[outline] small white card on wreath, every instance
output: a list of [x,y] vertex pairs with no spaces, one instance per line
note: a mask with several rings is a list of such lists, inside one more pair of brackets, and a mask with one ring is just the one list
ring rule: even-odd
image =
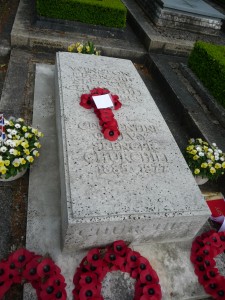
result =
[[114,107],[110,94],[103,94],[105,95],[93,96],[92,95],[93,101],[94,101],[97,108],[97,109],[112,108]]

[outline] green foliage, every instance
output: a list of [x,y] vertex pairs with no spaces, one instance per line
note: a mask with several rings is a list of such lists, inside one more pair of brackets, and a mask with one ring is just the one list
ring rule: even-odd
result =
[[127,10],[123,3],[119,0],[36,0],[36,6],[38,15],[50,18],[70,20],[74,20],[79,21],[84,23],[100,25],[112,27],[122,28],[126,26],[126,16]]
[[190,67],[193,71],[199,78],[205,86],[222,106],[225,107],[225,46],[216,45],[200,41],[196,42],[192,51],[189,57],[188,63]]

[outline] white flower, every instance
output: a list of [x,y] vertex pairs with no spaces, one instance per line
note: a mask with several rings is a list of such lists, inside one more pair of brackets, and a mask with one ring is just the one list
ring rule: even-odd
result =
[[24,122],[24,119],[20,118],[19,118],[15,121],[20,122]]
[[9,134],[6,136],[10,139],[12,139],[12,135],[10,134]]
[[216,143],[212,143],[212,146],[216,147]]
[[202,151],[202,147],[198,145],[196,148],[197,151]]
[[11,132],[12,130],[11,129],[7,129],[7,132]]
[[213,151],[210,147],[208,150],[208,152],[214,153],[213,152]]
[[16,128],[20,128],[21,126],[21,125],[17,123],[16,125],[15,123],[15,126]]
[[12,140],[11,139],[10,146],[12,147],[16,147],[16,142]]
[[215,156],[215,160],[218,161],[219,160],[219,156]]
[[4,146],[3,145],[0,149],[0,151],[4,153],[5,152],[7,151],[7,148]]
[[223,152],[219,149],[218,148],[218,153],[222,154],[221,153]]
[[14,153],[14,149],[10,149],[9,151],[11,155],[12,154]]
[[194,137],[193,139],[192,137],[189,141],[190,143],[194,143],[195,141]]
[[204,153],[203,152],[199,152],[198,155],[202,157],[204,156]]
[[15,129],[11,131],[11,135],[16,135],[17,133],[17,131]]
[[9,146],[12,140],[8,139],[3,143],[8,146]]
[[207,160],[207,163],[212,163],[212,161],[211,160]]
[[224,157],[220,157],[220,160],[223,161],[224,161]]
[[30,133],[26,132],[25,134],[25,138],[29,138],[28,137]]
[[9,125],[9,121],[8,120],[4,120],[5,124],[5,125]]

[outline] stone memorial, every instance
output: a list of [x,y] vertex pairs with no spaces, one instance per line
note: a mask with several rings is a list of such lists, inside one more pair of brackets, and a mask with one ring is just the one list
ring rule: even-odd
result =
[[146,13],[156,25],[160,26],[164,26],[181,29],[204,33],[209,34],[217,34],[221,27],[223,20],[225,16],[217,10],[202,0],[150,0],[152,1],[144,0],[136,0]]
[[[63,249],[70,251],[76,248],[82,248],[105,245],[119,239],[131,242],[171,241],[192,238],[207,220],[209,213],[208,209],[189,169],[170,131],[149,92],[131,61],[114,58],[57,52],[55,76],[56,80],[56,114],[59,150],[59,160],[61,187],[62,232]],[[96,87],[104,87],[109,89],[111,93],[119,96],[122,106],[120,110],[113,112],[118,122],[121,134],[116,142],[107,141],[101,132],[98,120],[93,110],[87,110],[79,105],[81,95]]]

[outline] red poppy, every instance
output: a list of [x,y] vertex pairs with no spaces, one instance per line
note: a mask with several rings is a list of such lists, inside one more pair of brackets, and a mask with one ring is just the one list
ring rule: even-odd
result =
[[215,247],[212,247],[206,244],[205,246],[200,248],[197,252],[196,255],[205,256],[205,258],[211,257],[217,255],[218,252]]
[[95,88],[90,91],[90,92],[93,96],[94,94],[101,95],[110,93],[108,89],[102,88],[98,88],[100,87],[96,88]]
[[138,267],[140,254],[139,252],[133,251],[132,250],[128,252],[127,255],[126,259],[127,261],[128,266],[132,268]]
[[117,129],[118,128],[118,124],[116,120],[114,119],[110,120],[112,121],[106,122],[100,121],[99,123],[101,127],[102,125],[104,129],[107,128],[113,128]]
[[94,105],[91,95],[87,94],[82,94],[81,97],[80,105],[85,108],[87,109],[91,109],[95,106]]
[[[147,296],[156,297],[155,299],[161,299],[162,295],[160,285],[158,284],[150,284],[146,285],[143,289],[143,294]],[[151,297],[150,299],[152,299]]]
[[192,253],[190,258],[192,263],[195,264],[201,264],[203,263],[205,258],[204,255],[196,255],[196,253]]
[[143,293],[143,285],[139,282],[141,281],[136,281],[135,285],[135,289],[134,300],[139,300],[141,296]]
[[206,274],[210,280],[218,276],[219,274],[218,269],[216,268],[210,268],[206,270]]
[[102,265],[102,260],[100,254],[100,252],[98,248],[93,248],[95,249],[90,250],[87,255],[87,260],[90,265],[91,263],[91,265],[96,267]]
[[56,299],[66,300],[67,299],[67,295],[65,290],[64,288],[60,288],[54,285],[46,285],[45,283],[45,285],[41,291],[40,294],[41,299],[47,300],[47,299],[51,300]]
[[110,95],[112,96],[112,100],[114,105],[114,109],[116,110],[120,109],[122,105],[120,101],[119,102],[119,97],[116,95]]
[[211,235],[206,238],[205,237],[205,242],[215,246],[215,247],[219,247],[221,246],[221,242],[219,234],[217,232],[213,232],[212,235]]
[[122,240],[117,240],[119,241],[115,241],[112,246],[115,253],[116,253],[121,256],[125,256],[124,255],[127,251],[128,247],[126,243]]
[[148,284],[157,283],[159,282],[159,279],[157,273],[152,269],[150,270],[149,269],[142,271],[140,274],[140,282],[144,284]]
[[125,263],[125,259],[116,253],[112,251],[110,251],[106,253],[104,258],[107,262],[112,264],[121,268],[124,264]]
[[12,259],[16,267],[21,268],[25,266],[33,257],[33,253],[24,248],[22,248],[17,250],[12,254]]
[[3,281],[0,280],[0,299],[2,299],[5,294],[10,288],[12,284],[12,281],[9,280]]
[[118,138],[120,134],[119,130],[118,129],[110,128],[106,128],[103,133],[105,138],[106,139],[110,141],[116,141]]
[[43,278],[43,277],[53,275],[56,269],[56,266],[52,260],[53,259],[47,258],[46,258],[42,260],[37,267],[37,272],[40,277]]
[[217,293],[221,286],[220,283],[220,279],[219,281],[217,277],[213,279],[212,279],[205,285],[204,286],[205,291],[213,297],[215,298],[219,295]]
[[215,260],[213,258],[209,257],[208,257],[204,259],[203,263],[206,267],[207,268],[213,268],[216,264]]
[[94,299],[92,300],[97,299],[94,297],[98,297],[98,293],[99,294],[97,287],[96,289],[93,285],[91,286],[86,286],[82,287],[79,293],[80,299],[81,300],[85,300]]
[[92,284],[93,285],[97,285],[98,281],[98,277],[95,273],[89,272],[85,273],[83,273],[80,275],[80,279],[79,282],[81,286],[86,285],[87,285],[87,286]]
[[9,276],[9,270],[10,266],[8,262],[0,262],[0,282],[2,282],[8,280]]
[[219,237],[221,242],[221,246],[223,249],[224,251],[225,249],[225,232],[219,232],[218,235],[219,233]]
[[144,270],[148,269],[151,270],[152,268],[148,260],[145,258],[141,256],[138,258],[138,271],[141,272]]
[[78,267],[76,270],[76,271],[73,278],[73,282],[75,286],[79,283],[81,275],[82,273],[83,275],[81,268]]
[[41,256],[37,256],[31,260],[27,265],[26,263],[25,269],[24,269],[22,274],[25,279],[29,281],[31,281],[39,279],[39,276],[37,272],[37,266],[38,266],[40,262]]

